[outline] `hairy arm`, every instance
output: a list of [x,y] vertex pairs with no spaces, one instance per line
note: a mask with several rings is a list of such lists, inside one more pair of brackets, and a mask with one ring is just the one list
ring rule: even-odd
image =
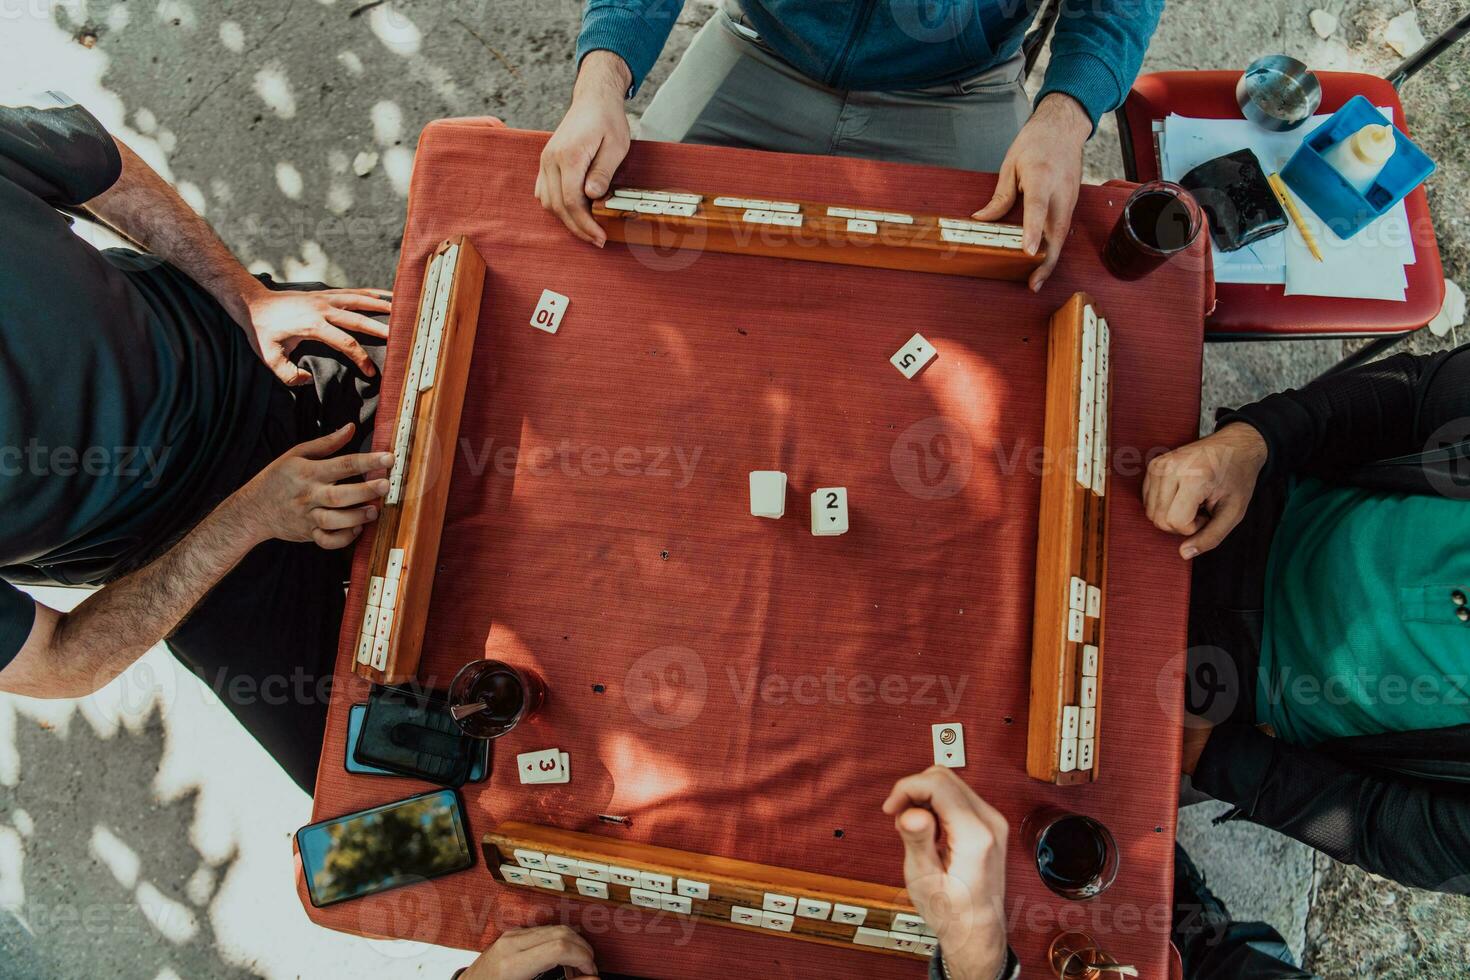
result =
[[391,313],[391,292],[364,288],[276,292],[251,275],[214,231],[163,178],[123,143],[115,140],[122,162],[121,177],[107,190],[87,203],[86,210],[179,270],[208,292],[246,333],[255,352],[282,382],[291,385],[307,383],[311,376],[291,361],[290,356],[301,342],[314,339],[346,355],[366,377],[376,375],[376,368],[365,349],[349,332],[386,339],[388,327],[372,317]]
[[0,691],[42,698],[81,698],[101,688],[174,630],[207,593],[257,545],[272,538],[293,542],[312,542],[325,549],[345,548],[357,540],[364,526],[376,519],[389,482],[381,478],[356,483],[357,478],[392,467],[392,453],[338,454],[349,442],[356,428],[351,425],[291,449],[228,498],[160,559],[102,589],[66,615],[38,605],[30,634],[16,656],[0,672]]
[[173,187],[120,140],[115,140],[122,159],[122,174],[112,187],[85,205],[87,210],[147,250],[182,271],[212,295],[239,324],[250,322],[245,298],[263,286],[245,269],[211,227],[186,203]]
[[0,690],[40,698],[70,698],[86,696],[104,686],[175,629],[200,600],[221,579],[261,540],[231,498],[157,561],[93,594],[69,614],[38,605],[31,633],[16,658],[0,672]]

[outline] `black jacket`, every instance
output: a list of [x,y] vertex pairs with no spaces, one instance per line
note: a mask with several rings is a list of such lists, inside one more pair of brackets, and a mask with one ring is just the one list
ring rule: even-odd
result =
[[[1466,708],[1466,724],[1438,730],[1342,738],[1306,748],[1271,737],[1246,724],[1225,725],[1213,732],[1194,775],[1194,786],[1239,808],[1239,815],[1287,834],[1335,858],[1408,885],[1470,895],[1470,707]],[[1245,421],[1262,433],[1270,452],[1262,480],[1302,474],[1376,490],[1443,495],[1467,501],[1464,526],[1451,531],[1470,542],[1470,344],[1451,351],[1425,356],[1403,354],[1275,395],[1222,417],[1222,423]],[[1468,626],[1463,650],[1470,666],[1470,630]]]

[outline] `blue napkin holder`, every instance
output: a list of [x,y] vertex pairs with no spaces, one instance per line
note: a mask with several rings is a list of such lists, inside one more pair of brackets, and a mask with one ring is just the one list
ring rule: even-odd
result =
[[1397,127],[1393,127],[1396,149],[1365,194],[1361,193],[1323,159],[1323,154],[1368,124],[1392,124],[1365,97],[1358,95],[1351,99],[1304,139],[1281,173],[1282,180],[1343,240],[1348,239],[1388,211],[1428,177],[1435,169],[1435,163]]

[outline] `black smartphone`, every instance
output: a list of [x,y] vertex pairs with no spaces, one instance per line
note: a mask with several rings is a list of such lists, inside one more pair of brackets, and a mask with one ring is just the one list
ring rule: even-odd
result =
[[485,740],[467,737],[452,719],[447,705],[440,694],[430,691],[375,686],[370,691],[352,758],[357,764],[417,778],[455,789],[467,782],[476,758],[484,758]]
[[463,801],[455,789],[442,789],[311,825],[297,831],[296,840],[311,903],[318,908],[467,869],[476,863]]
[[[348,733],[346,744],[344,768],[348,772],[354,774],[392,776],[402,775],[389,770],[363,764],[357,761],[355,755],[367,706],[365,702],[350,705]],[[483,782],[488,774],[488,764],[490,749],[490,740],[484,740],[484,749],[475,757],[467,781],[472,783]]]

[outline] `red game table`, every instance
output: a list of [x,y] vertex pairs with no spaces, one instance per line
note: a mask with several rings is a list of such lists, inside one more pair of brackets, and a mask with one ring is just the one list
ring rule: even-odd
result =
[[[1375,337],[1405,333],[1421,328],[1438,313],[1444,298],[1443,270],[1423,185],[1404,199],[1417,261],[1406,268],[1407,282],[1404,302],[1308,296],[1286,296],[1282,284],[1219,283],[1217,306],[1206,319],[1208,340],[1330,339]],[[1159,178],[1159,164],[1151,123],[1173,113],[1198,118],[1240,119],[1242,115],[1234,93],[1241,71],[1170,71],[1139,76],[1123,106],[1116,113],[1126,173],[1131,180],[1145,181]],[[1390,81],[1363,73],[1316,71],[1322,90],[1321,113],[1331,113],[1360,93],[1375,106],[1393,107],[1395,125],[1409,134],[1398,92]]]
[[[1084,187],[1066,255],[1039,296],[1022,284],[693,251],[666,254],[614,244],[601,251],[573,239],[531,194],[545,136],[477,119],[431,124],[419,144],[398,274],[383,405],[396,406],[427,255],[449,234],[468,234],[488,269],[419,678],[442,687],[463,663],[487,655],[535,669],[550,689],[544,711],[496,743],[491,780],[464,789],[475,840],[509,818],[902,887],[902,844],[879,806],[895,780],[932,764],[931,723],[964,722],[969,765],[958,773],[1018,827],[1029,812],[1052,803],[1100,818],[1120,843],[1121,874],[1104,896],[1078,904],[1051,895],[1016,845],[1008,862],[1010,940],[1033,977],[1053,936],[1079,926],[1147,977],[1166,976],[1189,573],[1171,540],[1148,524],[1138,498],[1145,455],[1197,435],[1203,315],[1212,303],[1204,244],[1135,284],[1105,274],[1099,254],[1129,187]],[[1114,451],[1100,781],[1066,789],[1028,779],[1024,770],[1049,315],[1077,290],[1087,290],[1112,326]],[[569,922],[588,935],[603,970],[657,978],[702,976],[922,978],[922,962],[700,924],[671,914],[609,908],[496,882],[481,864],[456,875],[321,910],[306,907],[315,923],[348,932],[484,949],[505,929],[545,920]],[[967,215],[991,195],[993,177],[943,169],[658,143],[636,143],[619,175],[619,185],[854,204],[915,213]],[[317,821],[426,790],[413,780],[348,775],[342,767],[348,707],[368,693],[352,669],[370,542],[362,544],[349,597],[314,807]],[[849,488],[852,530],[837,538],[811,535],[807,494],[829,484]],[[520,786],[511,763],[516,753],[557,746],[571,754],[569,784]],[[750,517],[747,473],[780,468],[791,477],[784,520]],[[909,382],[887,360],[917,330],[938,347],[939,359]],[[548,336],[527,323],[544,287],[571,298],[560,332]],[[384,412],[376,443],[386,448],[393,413]],[[632,818],[628,828],[598,822],[606,812]]]

